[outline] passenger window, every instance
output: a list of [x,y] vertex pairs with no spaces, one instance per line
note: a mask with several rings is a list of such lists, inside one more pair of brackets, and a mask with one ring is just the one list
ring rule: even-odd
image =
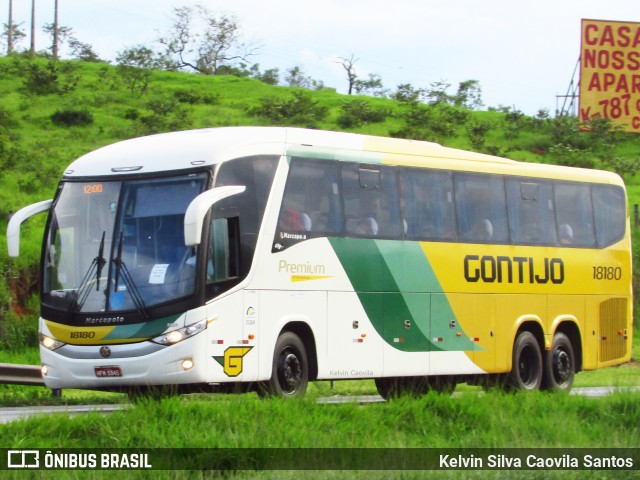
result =
[[279,231],[284,232],[294,232],[299,233],[308,232],[320,234],[334,234],[340,232],[342,228],[338,178],[338,168],[336,163],[331,161],[311,161],[294,158],[291,164],[279,218]]
[[593,185],[592,190],[597,246],[604,247],[616,242],[623,238],[626,224],[626,203],[624,191],[622,188],[614,186],[599,186]]
[[543,245],[553,245],[557,244],[553,203],[553,188],[551,183],[547,182],[523,180],[515,178],[506,180],[509,216],[509,222],[512,242],[518,244]]
[[492,175],[454,174],[455,196],[458,224],[458,229],[461,241],[484,243],[507,243],[509,238],[507,224],[507,218],[504,182],[502,176]]
[[554,194],[555,200],[558,238],[561,245],[583,247],[591,247],[595,245],[595,240],[593,218],[591,204],[590,185],[580,184],[557,183],[554,188]]
[[399,222],[395,177],[392,170],[377,166],[369,166],[350,164],[342,167],[342,185],[345,216],[345,230],[348,235],[371,237],[401,237],[401,232]]
[[437,171],[406,169],[400,173],[401,204],[404,233],[408,239],[448,240],[455,240],[457,236],[452,174],[448,171]]

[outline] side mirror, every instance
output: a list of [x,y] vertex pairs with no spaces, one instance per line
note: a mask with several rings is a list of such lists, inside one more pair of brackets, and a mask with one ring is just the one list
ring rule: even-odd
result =
[[28,206],[21,209],[19,211],[12,215],[7,226],[7,240],[8,252],[10,257],[19,257],[20,231],[21,224],[29,218],[35,215],[49,210],[54,200],[46,200]]
[[202,229],[204,218],[208,211],[214,204],[223,199],[246,191],[246,186],[222,186],[206,191],[194,198],[187,208],[184,219],[184,233],[186,246],[195,246],[201,244]]

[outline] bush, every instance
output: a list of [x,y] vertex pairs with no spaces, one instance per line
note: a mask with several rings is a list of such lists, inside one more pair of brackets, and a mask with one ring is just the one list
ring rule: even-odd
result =
[[266,97],[261,100],[260,106],[251,109],[250,113],[266,118],[275,124],[284,125],[296,125],[311,128],[315,128],[318,122],[322,120],[327,116],[328,110],[327,106],[320,106],[318,101],[313,99],[310,95],[302,91],[297,91],[293,93],[293,98],[286,99],[279,97]]
[[84,126],[93,124],[94,120],[92,113],[85,109],[81,110],[69,109],[64,110],[58,110],[50,117],[53,123],[59,126]]
[[492,126],[490,122],[476,120],[468,123],[466,128],[469,139],[473,148],[478,151],[484,151],[486,135]]
[[409,138],[419,140],[426,140],[442,142],[447,138],[454,136],[460,126],[464,125],[469,116],[469,112],[463,109],[444,104],[440,104],[429,106],[425,106],[419,103],[409,103],[408,109],[399,116],[405,123],[405,127],[395,132],[391,132],[391,136],[402,138]]
[[19,64],[17,68],[24,79],[23,86],[23,91],[28,94],[43,95],[62,95],[70,92],[74,90],[79,82],[79,77],[76,73],[76,69],[73,64],[50,60],[44,66],[39,63],[34,61],[24,64]]
[[174,97],[177,101],[181,103],[185,103],[193,105],[199,104],[210,105],[215,105],[219,104],[220,100],[219,94],[215,93],[205,93],[192,90],[179,90],[174,93]]
[[0,264],[0,277],[2,281],[0,288],[0,332],[0,348],[4,350],[19,351],[29,347],[34,347],[38,345],[38,327],[32,311],[32,305],[27,305],[33,293],[37,286],[36,278],[37,272],[36,268],[18,270],[5,264]]
[[187,108],[178,104],[176,98],[164,98],[158,97],[148,102],[147,107],[153,112],[148,115],[141,115],[137,120],[143,125],[143,134],[150,134],[178,130],[183,130],[191,127],[191,122]]
[[337,124],[343,128],[359,127],[369,123],[382,122],[388,117],[390,112],[387,110],[372,107],[368,102],[360,100],[356,100],[348,102],[344,102],[341,107],[341,112],[337,119]]

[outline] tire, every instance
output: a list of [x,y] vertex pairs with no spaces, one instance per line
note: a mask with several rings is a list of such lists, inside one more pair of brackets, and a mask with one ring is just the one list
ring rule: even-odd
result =
[[386,378],[378,378],[374,379],[375,384],[378,392],[381,397],[386,400],[397,398],[401,395],[403,390],[402,386],[403,382],[403,377],[388,377]]
[[452,394],[455,389],[457,385],[457,380],[455,376],[432,376],[427,378],[427,381],[429,386],[429,390],[439,393],[446,394]]
[[508,390],[532,391],[540,388],[542,382],[543,372],[543,363],[540,348],[535,336],[530,332],[524,331],[519,333],[514,344],[512,356],[512,369],[508,377],[508,381],[506,385]]
[[431,391],[439,393],[448,394],[452,393],[456,386],[456,382],[455,377],[439,376],[430,377],[413,376],[411,377],[398,377],[376,378],[375,383],[377,389],[380,396],[387,400],[400,397],[416,397],[424,395]]
[[260,396],[275,396],[287,398],[299,398],[304,396],[308,385],[309,373],[309,365],[305,347],[303,343],[297,335],[292,332],[285,332],[281,334],[276,343],[272,366],[272,375],[270,380],[259,385],[257,391]]
[[547,390],[568,392],[571,388],[575,377],[575,357],[572,345],[570,340],[566,334],[559,332],[554,335],[551,349],[545,352],[543,382],[542,387]]

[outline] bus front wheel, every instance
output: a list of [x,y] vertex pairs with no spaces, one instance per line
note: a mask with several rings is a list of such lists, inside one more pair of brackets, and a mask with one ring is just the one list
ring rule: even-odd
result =
[[572,345],[570,340],[564,333],[560,332],[554,336],[551,349],[546,352],[545,357],[543,383],[542,385],[544,389],[555,391],[569,391],[572,386],[575,374],[575,359]]
[[293,332],[283,332],[277,340],[274,354],[272,368],[272,375],[270,380],[261,384],[258,389],[258,393],[262,396],[278,396],[288,398],[292,398],[303,397],[306,392],[309,376],[309,366],[306,351],[303,343],[299,337]]
[[512,390],[521,390],[528,391],[538,389],[541,385],[543,374],[543,365],[542,356],[538,342],[535,336],[530,331],[523,331],[518,334],[513,348],[512,369],[508,377],[507,387]]

